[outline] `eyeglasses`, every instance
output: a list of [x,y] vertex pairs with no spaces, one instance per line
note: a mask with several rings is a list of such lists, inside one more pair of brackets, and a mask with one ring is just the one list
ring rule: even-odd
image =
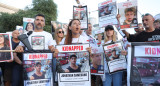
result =
[[60,31],[57,33],[64,33],[64,31]]

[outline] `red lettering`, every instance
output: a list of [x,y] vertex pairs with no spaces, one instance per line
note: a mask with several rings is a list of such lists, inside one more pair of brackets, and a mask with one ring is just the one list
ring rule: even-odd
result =
[[156,49],[154,48],[152,48],[152,54],[155,55],[156,53]]
[[160,53],[160,48],[157,48],[157,55],[159,55]]

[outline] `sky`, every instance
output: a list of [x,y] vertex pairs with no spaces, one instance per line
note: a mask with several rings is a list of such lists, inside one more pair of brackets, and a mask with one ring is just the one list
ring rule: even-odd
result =
[[[75,0],[52,0],[57,4],[58,8],[58,17],[57,21],[64,23],[68,23],[70,18],[71,19],[72,19],[73,11],[73,5],[74,5],[78,6],[77,5]],[[154,16],[159,13],[160,13],[160,9],[159,11],[160,5],[159,6],[160,0],[137,0],[138,2],[138,21],[139,23],[143,22],[141,20],[141,14],[150,13]],[[90,12],[89,17],[95,17],[96,19],[97,24],[98,22],[98,13],[97,8],[98,10],[98,4],[107,0],[80,0],[81,4],[83,5],[87,5],[88,9],[88,12]],[[32,0],[0,0],[0,2],[17,8],[24,9],[27,5],[31,5],[32,4]],[[128,0],[117,0],[117,3],[123,2]]]
[[[52,0],[57,4],[58,8],[58,17],[57,21],[64,23],[68,23],[70,18],[71,19],[72,19],[73,11],[73,5],[77,6],[76,1],[74,0]],[[138,2],[138,22],[142,23],[141,18],[141,14],[150,13],[154,16],[159,13],[160,13],[160,9],[159,11],[160,5],[159,6],[160,0],[137,0]],[[107,0],[80,0],[81,4],[83,5],[87,5],[88,9],[88,12],[90,12],[89,17],[93,17],[96,18],[96,23],[98,23],[98,13],[97,8],[98,10],[98,4]],[[31,5],[32,4],[32,0],[0,0],[0,2],[17,8],[24,9],[27,5]],[[117,3],[123,2],[128,0],[117,0]]]

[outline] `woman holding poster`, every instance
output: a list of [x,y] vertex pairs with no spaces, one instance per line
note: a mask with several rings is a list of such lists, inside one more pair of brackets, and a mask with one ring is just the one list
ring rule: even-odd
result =
[[61,44],[67,44],[80,43],[89,43],[87,40],[86,42],[87,38],[85,37],[80,35],[81,25],[81,23],[79,19],[75,19],[71,20],[68,26],[67,34],[65,38],[64,37],[60,43]]
[[[112,74],[109,74],[108,70],[109,72],[109,70],[107,66],[106,60],[105,63],[106,67],[104,68],[106,68],[105,72],[106,70],[105,76],[105,80],[103,81],[103,85],[106,86],[111,86],[112,81],[113,82],[113,86],[122,86],[122,72],[116,72]],[[117,37],[113,27],[112,25],[109,25],[105,27],[105,33],[104,37],[105,35],[105,39],[104,43],[106,44],[110,43],[115,42],[117,41]]]

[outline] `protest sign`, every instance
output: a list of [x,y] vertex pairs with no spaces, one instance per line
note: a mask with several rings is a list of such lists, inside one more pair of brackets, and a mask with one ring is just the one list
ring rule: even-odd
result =
[[104,2],[103,2],[98,5],[99,17],[99,27],[104,27],[108,25],[117,25],[118,23],[116,17],[117,13],[117,9],[116,0],[108,0]]
[[58,58],[62,68],[65,71],[63,72],[58,72],[58,82],[59,86],[73,86],[77,85],[82,86],[90,86],[91,84],[90,78],[90,74],[89,57],[89,52],[85,49],[90,46],[89,45],[89,44],[76,44],[72,45],[57,45],[56,47],[59,51],[59,53],[57,57]]
[[[0,33],[0,44],[1,46],[0,46],[0,62],[6,62],[6,61],[13,60],[13,53],[12,52],[8,52],[7,50],[9,50],[9,51],[12,50],[11,38],[10,38],[9,34],[6,33]],[[7,52],[6,52],[7,51]]]
[[119,71],[125,70],[127,66],[126,65],[126,57],[125,56],[121,54],[121,52],[123,49],[122,43],[123,42],[119,41],[118,42],[107,44],[103,46],[105,54],[105,56],[107,63],[109,71],[109,73],[113,73]]
[[131,0],[133,1],[128,1],[120,3],[118,3],[118,11],[120,15],[121,16],[119,21],[121,29],[132,28],[137,28],[138,26],[137,8],[138,8],[137,5],[137,0]]
[[160,84],[160,77],[159,79],[160,71],[160,43],[150,43],[146,42],[148,43],[131,43],[131,54],[129,58],[131,58],[128,61],[128,66],[129,70],[128,77],[129,75],[128,82],[129,80],[128,85],[133,86],[155,86],[153,85],[159,86]]
[[53,86],[54,77],[53,74],[54,76],[53,72],[52,57],[53,59],[52,53],[23,53],[23,70],[24,82],[24,86]]
[[73,6],[73,19],[79,19],[81,23],[81,29],[85,30],[88,29],[88,17],[87,6],[77,7],[78,6]]

